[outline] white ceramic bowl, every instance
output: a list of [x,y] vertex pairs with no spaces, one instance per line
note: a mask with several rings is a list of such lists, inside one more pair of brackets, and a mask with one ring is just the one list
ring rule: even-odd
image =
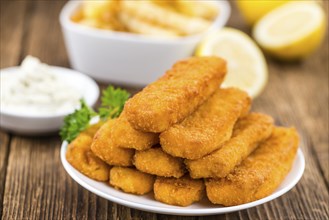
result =
[[70,18],[74,11],[79,7],[80,1],[69,1],[63,8],[60,14],[60,21],[68,54],[72,67],[77,70],[87,74],[100,81],[116,83],[117,84],[137,86],[144,86],[154,81],[168,69],[178,60],[191,56],[197,44],[205,34],[215,29],[223,27],[226,23],[230,14],[230,5],[226,0],[216,1],[220,12],[219,15],[214,21],[211,27],[203,33],[174,39],[165,39],[151,38],[146,36],[128,33],[115,32],[88,27],[73,22]]
[[[74,110],[57,113],[56,114],[42,115],[38,116],[34,114],[33,115],[27,112],[22,113],[7,111],[2,105],[0,108],[0,125],[1,129],[8,130],[15,133],[29,135],[35,135],[46,134],[58,131],[61,126],[62,126],[64,117],[68,114],[74,111]],[[86,103],[90,106],[94,106],[99,96],[99,88],[95,81],[86,75],[73,70],[61,67],[50,66],[52,73],[58,76],[64,82],[75,88],[82,93],[82,97],[85,99]],[[16,74],[20,74],[19,67],[11,67],[9,68],[1,69],[0,74],[3,76],[12,77]]]

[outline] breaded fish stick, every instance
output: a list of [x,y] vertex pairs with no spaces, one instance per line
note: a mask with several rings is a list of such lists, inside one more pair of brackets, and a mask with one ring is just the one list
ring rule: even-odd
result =
[[94,154],[110,165],[125,166],[132,166],[132,159],[134,154],[134,150],[132,149],[121,148],[114,144],[112,137],[112,130],[116,125],[116,120],[118,119],[111,119],[113,120],[108,120],[97,132],[94,137],[93,141],[91,145],[91,149]]
[[154,193],[155,199],[161,202],[172,205],[184,206],[188,206],[195,202],[200,201],[204,195],[204,181],[202,180],[191,179],[188,175],[186,175],[180,178],[175,178],[157,177],[154,186]]
[[151,133],[139,131],[134,129],[129,123],[127,120],[124,112],[122,112],[118,119],[116,121],[115,125],[112,129],[112,140],[114,144],[120,147],[126,148],[130,148],[138,150],[143,150],[148,149],[155,145],[155,144],[159,143],[159,134],[155,133]]
[[118,167],[113,167],[110,172],[110,185],[114,186],[115,188],[123,190],[124,192],[141,195],[145,194],[151,191],[152,191],[154,182],[155,181],[155,177],[149,174],[144,173],[135,169],[136,168]]
[[203,31],[210,27],[211,22],[201,18],[186,16],[155,4],[150,1],[122,1],[122,11],[124,11],[139,19],[147,21],[151,23],[154,23],[164,27],[174,29],[184,35],[195,34]]
[[174,177],[178,178],[184,175],[185,171],[186,172],[184,163],[181,158],[174,157],[164,152],[160,147],[155,147],[157,148],[152,148],[147,150],[141,151],[136,151],[133,161],[134,164],[138,170],[151,174],[159,176],[170,177]]
[[246,93],[238,89],[232,88],[227,89],[218,89],[213,96],[212,96],[193,113],[180,123],[174,125],[167,130],[160,134],[160,143],[164,151],[173,156],[189,159],[198,159],[210,153],[219,148],[226,141],[231,137],[234,125],[239,117],[244,116],[249,111],[250,105],[250,99]]
[[74,168],[78,170],[85,175],[95,180],[102,181],[107,181],[109,178],[109,174],[110,166],[94,155],[90,148],[93,138],[93,136],[98,128],[98,125],[91,127],[85,131],[79,134],[68,146],[66,154],[66,159]]
[[263,143],[229,175],[225,178],[219,179],[210,179],[206,181],[206,187],[207,195],[210,201],[215,204],[220,204],[225,206],[229,206],[243,204],[263,198],[271,194],[277,188],[287,175],[291,168],[298,148],[299,138],[295,128],[274,128],[273,133],[270,138]]
[[226,176],[250,154],[256,149],[259,144],[265,140],[271,135],[273,128],[273,119],[269,116],[257,113],[252,113],[247,116],[239,120],[234,127],[232,138],[223,144],[221,148],[197,160],[186,160],[185,162],[192,178],[221,178]]
[[196,108],[215,92],[225,77],[226,71],[226,62],[220,58],[214,57],[194,57],[178,62],[157,81],[148,85],[140,92],[126,102],[124,110],[128,120],[135,129],[150,132],[158,133],[167,129],[172,125],[179,122],[196,110]]

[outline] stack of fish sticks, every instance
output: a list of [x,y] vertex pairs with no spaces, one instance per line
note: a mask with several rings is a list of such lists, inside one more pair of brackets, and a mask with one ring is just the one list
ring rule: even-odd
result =
[[[155,199],[164,203],[181,206],[187,206],[202,199],[206,195],[210,202],[226,206],[243,204],[263,198],[274,192],[284,179],[291,169],[298,148],[299,136],[294,128],[275,127],[273,117],[260,113],[250,112],[251,100],[247,93],[236,88],[219,88],[226,75],[226,61],[217,57],[194,57],[178,62],[159,79],[146,87],[126,102],[123,112],[118,119],[107,121],[96,133],[89,147],[92,153],[110,166],[104,173],[108,171],[109,184],[128,193],[143,194],[153,191]],[[85,173],[88,177],[94,177]]]

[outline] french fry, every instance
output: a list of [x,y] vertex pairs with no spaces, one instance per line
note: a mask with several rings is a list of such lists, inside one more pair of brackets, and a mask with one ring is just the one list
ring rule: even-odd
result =
[[82,5],[82,10],[83,17],[80,21],[79,23],[84,25],[103,29],[107,29],[119,31],[125,31],[124,25],[120,22],[118,18],[118,14],[120,10],[120,1],[116,0],[102,0],[92,1],[88,0],[90,1],[84,1]]
[[157,25],[177,30],[179,32],[183,35],[195,34],[202,31],[206,29],[210,26],[210,22],[202,18],[199,18],[186,16],[162,7],[153,3],[150,1],[122,1],[121,6],[123,11],[129,14],[135,18],[143,19],[144,20]]
[[99,0],[95,1],[89,0],[85,0],[84,2],[83,0],[82,10],[85,17],[85,18],[94,19],[102,19],[103,15],[109,13],[118,11],[116,5],[117,1],[111,0]]
[[177,11],[177,7],[175,5],[175,0],[174,1],[172,0],[151,0],[152,2],[153,3],[163,8],[165,8],[175,11]]
[[152,36],[173,37],[178,37],[179,35],[176,31],[165,28],[162,28],[151,23],[145,21],[139,18],[137,18],[123,11],[122,11],[119,16],[120,21],[125,25],[128,30],[135,33],[148,35]]
[[176,5],[174,7],[180,12],[189,16],[195,17],[199,17],[204,18],[208,20],[213,20],[218,14],[219,13],[218,8],[213,2],[209,1],[191,1],[181,0],[177,0],[172,4]]

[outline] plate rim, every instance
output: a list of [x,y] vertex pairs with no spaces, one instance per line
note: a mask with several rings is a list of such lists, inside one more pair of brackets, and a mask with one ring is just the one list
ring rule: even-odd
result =
[[190,216],[201,216],[208,215],[221,214],[233,212],[242,210],[254,207],[265,203],[275,199],[281,196],[291,190],[299,181],[303,175],[305,168],[305,158],[303,153],[300,147],[298,148],[294,163],[298,160],[300,160],[301,166],[297,173],[295,178],[282,189],[264,198],[248,203],[235,206],[213,208],[195,209],[197,210],[189,209],[175,209],[163,207],[155,207],[150,205],[142,204],[125,200],[103,192],[101,190],[97,189],[85,182],[81,179],[74,173],[72,169],[73,169],[80,173],[80,172],[70,165],[66,159],[65,155],[67,148],[68,144],[65,140],[61,146],[60,155],[62,164],[65,170],[73,180],[77,182],[81,186],[87,190],[105,199],[127,207],[149,212],[161,214],[173,215]]

